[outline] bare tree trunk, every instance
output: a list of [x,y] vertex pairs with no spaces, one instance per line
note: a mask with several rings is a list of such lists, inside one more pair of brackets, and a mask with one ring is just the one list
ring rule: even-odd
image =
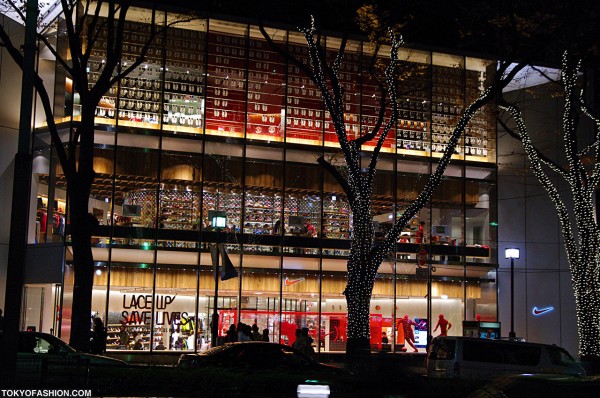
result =
[[[89,339],[91,324],[91,304],[94,272],[93,271],[93,259],[91,247],[91,238],[92,232],[90,216],[87,210],[87,198],[79,193],[72,193],[70,197],[71,235],[72,239],[74,278],[73,304],[71,318],[71,324],[70,345],[80,351],[89,352]],[[78,189],[78,184],[71,184],[71,189]]]
[[71,325],[70,344],[79,351],[88,352],[90,348],[91,312],[92,291],[94,274],[91,241],[94,226],[98,224],[98,220],[89,213],[88,206],[94,175],[92,153],[86,153],[87,150],[93,152],[95,104],[82,103],[82,115],[78,133],[80,133],[81,143],[79,158],[79,167],[72,180],[68,182],[68,188],[70,212],[70,232],[72,241],[74,276],[73,304],[71,318]]

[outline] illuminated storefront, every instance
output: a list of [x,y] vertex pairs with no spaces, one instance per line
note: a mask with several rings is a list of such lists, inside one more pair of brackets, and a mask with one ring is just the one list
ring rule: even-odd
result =
[[[257,324],[260,330],[268,329],[271,341],[289,342],[297,327],[308,327],[321,351],[344,351],[346,338],[345,265],[353,226],[350,208],[341,188],[317,163],[318,156],[337,157],[334,130],[317,91],[308,78],[269,47],[256,26],[216,20],[200,20],[168,29],[152,49],[145,64],[109,91],[98,107],[94,169],[97,174],[88,208],[98,220],[93,249],[97,270],[94,285],[92,314],[102,317],[109,330],[108,349],[131,349],[120,341],[121,324],[142,336],[144,350],[154,350],[161,340],[167,349],[200,350],[208,344],[214,292],[214,279],[209,244],[223,242],[240,277],[218,283],[219,335],[234,323]],[[454,326],[451,333],[462,334],[462,320],[496,320],[496,134],[492,114],[485,109],[473,120],[432,200],[406,228],[395,251],[380,267],[371,302],[371,340],[373,349],[398,351],[404,342],[399,321],[405,314],[424,327],[429,299],[434,320],[441,312]],[[465,106],[477,96],[495,69],[492,61],[405,48],[402,52],[402,67],[415,73],[401,84],[401,118],[381,153],[373,198],[376,238],[382,236],[403,209],[417,196],[444,149],[452,127]],[[65,180],[42,125],[36,132],[37,215],[31,225],[37,244],[65,241],[70,252]],[[370,43],[350,40],[340,77],[346,91],[346,128],[353,139],[375,123],[378,110],[376,85],[365,71]],[[55,99],[65,104],[64,131],[79,119],[78,98],[57,65]],[[122,63],[130,62],[144,41],[144,10],[136,10],[137,21],[129,21]],[[68,336],[70,303],[72,299],[72,272],[67,254],[60,308],[61,335]],[[306,62],[307,52],[301,35],[293,31],[268,30],[276,42]],[[209,224],[208,211],[225,211],[227,227],[218,232]],[[89,77],[92,84],[102,64],[102,53],[91,59]],[[338,49],[339,37],[323,38],[328,54]],[[428,298],[427,266],[430,262],[435,269]],[[307,220],[315,228],[316,236],[308,234]],[[418,345],[423,347],[423,334],[417,331]],[[365,146],[365,157],[373,147]],[[384,332],[389,343],[381,343]]]

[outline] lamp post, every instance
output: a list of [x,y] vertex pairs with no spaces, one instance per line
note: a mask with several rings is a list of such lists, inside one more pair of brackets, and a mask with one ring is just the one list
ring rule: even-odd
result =
[[514,339],[516,336],[514,329],[514,260],[519,259],[520,255],[520,250],[517,248],[505,248],[505,258],[511,260],[511,301],[510,306],[511,310],[510,321],[510,327],[509,338]]
[[[213,306],[213,310],[211,328],[211,347],[216,347],[217,345],[219,323],[218,306],[218,290],[219,286],[218,282],[219,266],[218,246],[217,249],[216,262],[214,265],[214,282],[215,286]],[[226,213],[221,211],[209,211],[209,218],[217,233],[216,241],[217,247],[219,243],[220,230],[226,227]]]

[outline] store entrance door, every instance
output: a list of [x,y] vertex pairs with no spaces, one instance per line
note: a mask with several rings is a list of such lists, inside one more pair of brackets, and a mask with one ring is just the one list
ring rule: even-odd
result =
[[60,300],[61,286],[58,284],[25,284],[24,289],[21,324],[21,330],[41,331],[47,333],[56,334],[59,326]]

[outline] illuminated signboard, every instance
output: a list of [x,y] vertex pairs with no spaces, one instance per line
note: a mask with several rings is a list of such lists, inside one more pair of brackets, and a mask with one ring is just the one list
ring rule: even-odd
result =
[[554,309],[554,307],[550,306],[542,308],[538,308],[537,306],[534,306],[532,310],[532,314],[535,316],[540,316],[547,313],[552,312]]

